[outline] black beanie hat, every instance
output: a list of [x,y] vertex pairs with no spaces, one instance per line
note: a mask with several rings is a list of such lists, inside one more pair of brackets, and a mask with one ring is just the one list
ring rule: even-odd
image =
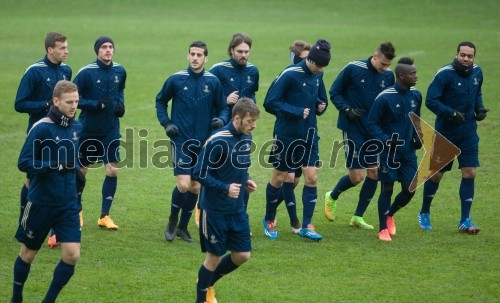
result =
[[328,66],[331,56],[330,51],[331,47],[330,43],[325,40],[321,39],[319,39],[311,48],[307,57],[311,62],[317,66],[322,67]]
[[104,43],[109,42],[114,46],[114,42],[113,41],[110,37],[105,36],[101,36],[95,41],[94,48],[95,52],[97,55],[100,48]]

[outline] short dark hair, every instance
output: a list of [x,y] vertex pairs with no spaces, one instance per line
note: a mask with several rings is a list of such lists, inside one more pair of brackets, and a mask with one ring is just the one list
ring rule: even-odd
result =
[[56,42],[63,42],[67,41],[67,37],[59,33],[55,32],[48,32],[46,36],[44,41],[45,43],[45,49],[48,53],[48,49],[49,47],[54,48],[56,44]]
[[471,42],[465,41],[460,43],[459,43],[457,47],[457,54],[459,53],[460,49],[462,46],[466,46],[474,49],[474,56],[476,53],[476,46]]
[[248,114],[252,117],[258,118],[260,114],[260,111],[256,104],[253,101],[253,100],[247,97],[242,97],[237,101],[232,110],[232,116],[238,116],[242,119]]
[[383,55],[389,60],[393,60],[396,56],[395,52],[395,48],[391,42],[385,42],[380,44],[376,51],[378,52],[376,53]]
[[242,43],[246,43],[249,47],[251,50],[252,44],[252,39],[248,36],[244,34],[240,33],[235,33],[237,34],[234,34],[229,44],[227,52],[229,56],[232,56],[231,51],[231,50]]
[[56,83],[56,84],[53,91],[53,97],[59,98],[65,93],[69,93],[73,92],[78,91],[76,84],[73,83],[73,82],[65,80],[61,80]]
[[206,43],[200,40],[198,40],[193,42],[189,45],[188,52],[189,53],[191,48],[193,47],[200,48],[204,50],[204,55],[207,56],[208,56],[208,49]]
[[399,59],[398,64],[400,64],[413,65],[414,63],[414,59],[409,57],[403,57]]

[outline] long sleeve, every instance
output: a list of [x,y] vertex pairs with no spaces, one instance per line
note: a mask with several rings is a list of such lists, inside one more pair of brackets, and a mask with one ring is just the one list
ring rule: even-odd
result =
[[30,114],[39,113],[42,111],[44,111],[47,104],[50,100],[50,98],[46,100],[33,100],[33,92],[36,91],[37,86],[38,86],[36,78],[31,69],[23,75],[16,96],[15,105],[15,109],[17,112]]
[[50,169],[56,165],[54,161],[49,161],[52,159],[43,159],[41,152],[41,146],[43,138],[40,133],[40,128],[34,126],[30,131],[27,137],[20,154],[18,160],[18,167],[20,171],[25,172],[32,175],[47,173]]
[[453,109],[442,103],[443,93],[446,85],[444,77],[440,74],[436,74],[429,87],[427,92],[425,104],[427,108],[429,108],[432,112],[438,116],[443,117],[448,117],[452,115]]
[[197,162],[193,171],[193,178],[204,186],[208,188],[214,188],[226,194],[229,189],[229,185],[224,183],[212,176],[212,169],[215,169],[219,159],[226,159],[228,146],[226,142],[222,140],[216,140],[214,141],[208,141],[202,149],[200,153],[201,156]]
[[159,123],[163,126],[171,122],[168,113],[168,103],[173,97],[175,93],[172,77],[169,77],[164,84],[162,88],[158,94],[156,98],[156,106],[157,116]]
[[384,143],[390,138],[389,135],[385,134],[381,126],[381,122],[384,118],[384,113],[386,104],[384,100],[377,98],[374,103],[370,111],[368,118],[368,128],[370,132],[371,137],[380,141]]
[[349,106],[343,95],[345,88],[349,86],[349,70],[348,66],[344,68],[332,84],[329,92],[331,101],[338,110],[342,112]]

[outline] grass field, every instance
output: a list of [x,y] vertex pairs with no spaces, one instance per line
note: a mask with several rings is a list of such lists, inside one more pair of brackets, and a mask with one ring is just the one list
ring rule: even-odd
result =
[[[421,187],[410,204],[397,214],[398,234],[393,243],[381,243],[374,232],[353,229],[347,225],[356,206],[359,187],[342,194],[335,223],[327,222],[322,213],[322,202],[318,204],[313,222],[324,239],[321,243],[312,243],[291,234],[284,206],[278,210],[279,240],[272,241],[264,237],[261,224],[265,209],[265,187],[271,171],[255,165],[249,171],[260,187],[251,197],[249,212],[253,234],[253,252],[251,260],[237,271],[221,280],[216,286],[218,302],[500,302],[500,240],[498,198],[500,191],[496,174],[500,119],[499,95],[500,67],[497,56],[500,38],[499,2],[494,0],[472,2],[467,0],[375,1],[364,0],[340,1],[195,1],[127,0],[62,2],[25,0],[3,2],[0,14],[0,56],[2,63],[0,78],[0,135],[2,148],[0,166],[0,301],[6,302],[11,296],[13,263],[20,246],[14,238],[19,210],[19,192],[25,176],[17,170],[17,158],[25,137],[27,116],[14,111],[13,105],[18,84],[25,68],[44,56],[43,39],[48,31],[60,31],[69,37],[69,57],[67,63],[75,72],[94,59],[93,42],[101,34],[112,36],[116,46],[115,60],[127,68],[126,114],[122,121],[123,134],[128,130],[135,140],[130,146],[133,151],[133,167],[120,170],[118,190],[111,214],[121,229],[116,232],[100,230],[96,224],[100,209],[100,194],[104,172],[102,168],[90,170],[83,203],[86,223],[83,228],[82,251],[75,275],[59,297],[59,302],[193,302],[198,268],[204,257],[200,252],[194,224],[189,227],[197,243],[166,243],[163,234],[170,206],[170,196],[175,183],[171,169],[157,169],[151,163],[155,141],[167,138],[157,121],[154,104],[155,96],[169,75],[187,66],[187,46],[194,40],[203,39],[209,46],[209,66],[226,58],[226,48],[232,34],[239,31],[249,34],[254,40],[250,61],[260,69],[260,89],[257,97],[260,108],[270,82],[288,63],[288,47],[294,39],[304,39],[313,43],[321,37],[333,44],[332,62],[325,71],[325,86],[329,87],[343,66],[352,60],[367,58],[380,42],[390,40],[396,45],[398,55],[415,57],[419,78],[417,86],[424,94],[437,68],[452,61],[458,42],[472,40],[477,46],[476,63],[482,67],[484,75],[483,101],[492,112],[479,126],[481,166],[478,171],[472,217],[482,230],[478,236],[461,235],[456,230],[460,212],[458,190],[461,176],[457,169],[445,175],[432,208],[433,231],[425,233],[418,228],[417,217],[422,197]],[[33,265],[25,289],[25,302],[41,302],[61,253],[43,247]],[[337,110],[330,104],[326,114],[319,118],[321,160],[328,162],[335,140],[341,140],[341,132],[336,128]],[[320,169],[318,187],[319,199],[346,172],[341,154],[334,165]],[[273,117],[264,111],[254,135],[258,147],[272,137]],[[365,216],[368,222],[377,225],[377,193]],[[434,116],[428,109],[422,107],[422,117],[433,124]],[[302,197],[300,185],[295,196]]]

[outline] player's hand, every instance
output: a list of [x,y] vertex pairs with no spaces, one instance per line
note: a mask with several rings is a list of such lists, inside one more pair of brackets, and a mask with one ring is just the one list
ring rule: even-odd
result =
[[231,198],[238,198],[240,192],[241,184],[235,183],[231,183],[229,187],[228,196]]
[[106,109],[109,105],[110,102],[108,98],[102,98],[98,100],[97,105],[97,110],[101,110],[101,111]]
[[413,137],[413,144],[414,148],[418,150],[418,149],[422,148],[423,142],[424,141],[421,141],[417,133],[418,132],[414,132]]
[[306,119],[308,116],[310,112],[310,109],[309,108],[305,108],[303,112],[303,119]]
[[118,102],[115,108],[115,112],[114,110],[116,116],[120,118],[124,116],[125,112],[125,108],[124,105],[123,105],[119,103]]
[[480,121],[484,120],[487,116],[487,112],[489,112],[489,109],[483,108],[479,108],[475,110],[475,119],[476,121]]
[[465,114],[457,111],[453,111],[452,116],[451,115],[452,120],[458,124],[462,124],[465,123]]
[[229,96],[228,94],[227,100],[226,100],[228,105],[230,105],[235,104],[238,100],[239,98],[238,91],[236,91],[232,92]]
[[320,113],[324,111],[326,107],[326,104],[327,103],[323,102],[317,105],[317,111],[320,112]]
[[257,188],[257,184],[251,180],[247,180],[246,183],[246,191],[250,193],[255,191]]
[[84,188],[86,184],[86,179],[85,175],[80,171],[82,170],[76,170],[76,185],[77,193],[82,193]]
[[176,137],[179,131],[178,127],[174,124],[169,123],[165,128],[166,133],[169,138],[173,138]]
[[213,130],[216,130],[223,127],[224,125],[224,123],[222,119],[215,117],[214,117],[211,122],[211,126]]
[[356,108],[352,108],[348,107],[344,112],[348,119],[352,121],[356,121],[359,120],[359,119],[363,113],[367,113],[366,112],[364,109]]

